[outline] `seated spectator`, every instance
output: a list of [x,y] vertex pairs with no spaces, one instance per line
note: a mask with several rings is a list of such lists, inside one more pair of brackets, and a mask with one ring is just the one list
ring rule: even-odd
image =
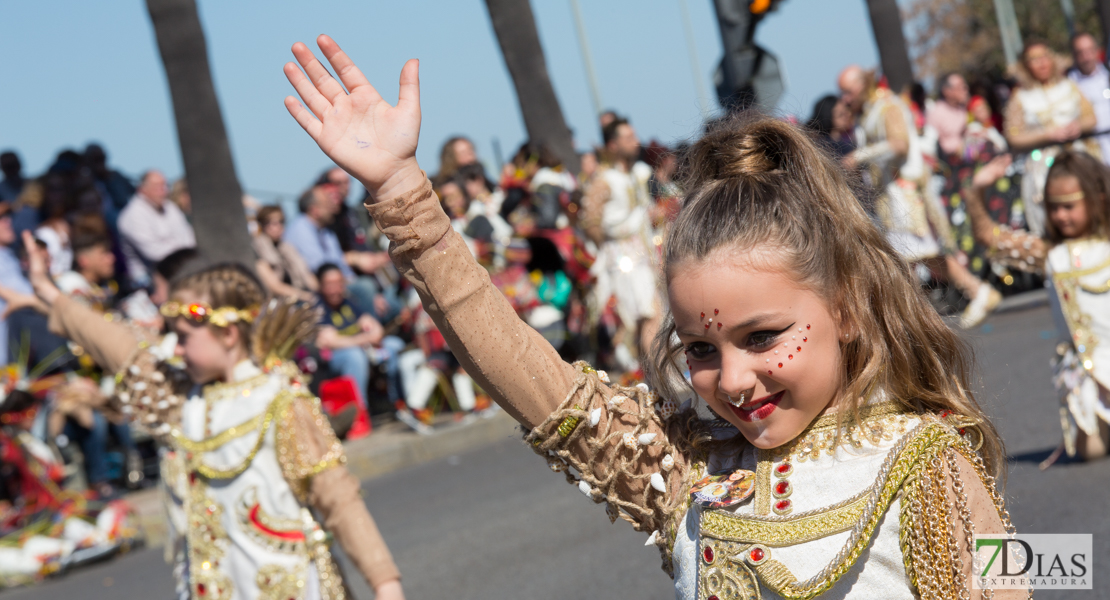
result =
[[370,275],[391,263],[387,253],[352,251],[344,253],[335,234],[326,227],[335,218],[337,206],[334,196],[320,186],[315,186],[301,196],[299,203],[300,214],[286,227],[284,239],[292,245],[304,260],[310,270],[317,271],[326,264],[333,264],[338,268],[346,280],[351,302],[363,312],[369,314],[381,322],[387,322],[399,313],[400,307],[383,286],[371,277],[357,275],[355,269],[365,275]]
[[22,166],[19,157],[13,152],[8,151],[0,154],[0,170],[3,174],[3,178],[0,182],[0,201],[5,202],[14,202],[20,195],[26,182],[22,175]]
[[[32,289],[21,268],[20,262],[12,247],[16,240],[12,222],[12,215],[11,204],[7,202],[0,202],[0,287],[21,294],[33,295]],[[9,364],[8,342],[9,338],[9,318],[0,318],[0,366]],[[0,299],[0,314],[6,314],[9,308],[6,301]]]
[[55,283],[64,294],[81,300],[99,311],[106,312],[112,308],[114,297],[114,285],[110,285],[115,274],[115,257],[112,253],[110,239],[99,235],[86,233],[74,238],[73,245],[73,268],[55,277]]
[[118,225],[126,261],[127,272],[133,282],[142,287],[148,286],[151,280],[149,270],[151,266],[177,250],[195,247],[196,241],[193,229],[178,206],[167,200],[168,191],[165,175],[152,169],[143,175],[137,192],[120,214]]
[[273,205],[260,208],[257,217],[260,232],[252,238],[252,245],[257,255],[256,270],[262,282],[271,293],[280,296],[292,296],[311,301],[315,298],[314,292],[318,289],[318,284],[315,276],[295,247],[283,238],[285,230],[285,217],[280,206]]
[[73,252],[70,241],[70,227],[67,217],[69,210],[66,191],[58,185],[51,185],[47,184],[39,213],[39,225],[34,231],[35,238],[42,241],[45,245],[50,257],[51,275],[56,277],[69,270],[73,261]]
[[316,342],[322,350],[330,351],[330,358],[326,359],[330,368],[354,380],[358,391],[360,401],[369,409],[366,395],[368,390],[370,359],[367,351],[372,347],[381,345],[384,337],[384,331],[381,324],[371,316],[358,308],[348,299],[346,279],[338,265],[326,262],[316,273],[319,284],[319,301],[323,312],[321,326]]

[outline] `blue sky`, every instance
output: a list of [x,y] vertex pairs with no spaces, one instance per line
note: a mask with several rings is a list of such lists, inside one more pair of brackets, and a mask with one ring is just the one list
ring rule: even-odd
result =
[[[471,136],[487,166],[495,166],[491,139],[497,138],[507,158],[525,138],[511,82],[506,71],[482,0],[328,1],[308,3],[283,0],[222,2],[198,0],[216,85],[241,183],[262,200],[295,197],[329,162],[288,115],[281,101],[291,90],[281,71],[293,41],[311,42],[319,32],[334,36],[388,100],[396,98],[398,73],[406,58],[420,58],[424,117],[418,157],[425,169],[435,171],[440,143],[454,133]],[[41,173],[60,149],[96,140],[106,145],[112,165],[130,175],[155,167],[175,178],[183,173],[165,78],[143,0],[8,2],[0,2],[0,55],[4,56],[4,92],[0,94],[0,148],[19,151],[28,174]],[[580,0],[604,106],[630,116],[642,138],[672,142],[696,134],[701,117],[694,77],[702,78],[715,110],[711,77],[722,50],[710,0],[688,0],[701,72],[691,72],[678,0]],[[833,89],[837,71],[849,62],[872,66],[878,61],[863,0],[787,0],[759,26],[758,41],[780,57],[788,80],[781,110],[807,117],[814,100]],[[532,0],[553,84],[580,149],[599,142],[569,0]]]

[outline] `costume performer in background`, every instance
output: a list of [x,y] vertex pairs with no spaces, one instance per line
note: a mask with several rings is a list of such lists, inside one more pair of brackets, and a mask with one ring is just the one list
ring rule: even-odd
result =
[[[176,281],[162,313],[177,336],[176,347],[168,347],[119,322],[108,322],[87,306],[60,293],[46,273],[43,252],[31,252],[30,279],[37,295],[49,307],[50,329],[82,346],[106,371],[119,373],[114,409],[144,425],[165,443],[161,463],[171,533],[166,552],[175,562],[179,598],[202,600],[250,598],[333,600],[350,596],[329,549],[329,534],[335,538],[381,598],[403,598],[398,571],[359,494],[359,481],[345,470],[343,449],[299,372],[285,359],[300,342],[312,336],[320,316],[309,305],[293,300],[266,299],[260,283],[241,266],[229,264],[211,267]],[[173,366],[175,355],[183,359],[184,369]],[[37,248],[27,236],[27,248]]]
[[[320,35],[317,42],[349,94],[302,43],[292,49],[305,72],[288,62],[284,72],[304,100],[286,97],[286,108],[329,157],[361,181],[375,200],[366,207],[391,244],[391,254],[473,379],[525,427],[528,443],[593,501],[605,504],[610,520],[627,519],[660,549],[680,599],[788,597],[979,599],[983,591],[971,588],[973,534],[1004,533],[1010,527],[993,479],[1005,465],[1000,441],[970,393],[968,349],[929,306],[911,272],[864,212],[839,167],[801,130],[769,118],[724,123],[692,146],[687,198],[663,248],[670,312],[651,355],[652,379],[662,394],[609,385],[608,376],[581,363],[567,365],[541,336],[522,322],[454,231],[415,157],[420,121],[417,63],[411,60],[401,72],[399,105],[389,106],[330,37]],[[688,382],[675,365],[684,350],[692,371]],[[994,598],[1025,596],[1024,590],[999,590]]]
[[1061,400],[1061,421],[1064,431],[1064,444],[1040,465],[1047,469],[1063,452],[1086,460],[1107,455],[1110,443],[1110,348],[1104,340],[1110,339],[1110,168],[1085,152],[1062,150],[1056,157],[1046,176],[1045,200],[1048,211],[1044,238],[1009,229],[990,220],[982,201],[983,190],[1004,174],[1009,164],[1008,156],[995,159],[976,174],[968,206],[977,241],[990,249],[992,260],[1006,260],[1008,265],[1043,274],[1050,289],[1050,301],[1059,331],[1069,334],[1058,346],[1053,379]]
[[845,159],[849,167],[866,167],[877,198],[876,209],[890,243],[908,262],[925,264],[939,280],[952,283],[970,302],[961,316],[960,327],[970,328],[979,324],[1001,301],[1001,294],[974,275],[953,256],[954,242],[946,212],[928,184],[929,174],[913,117],[907,104],[896,94],[876,84],[875,74],[851,65],[840,74],[839,81],[843,102],[855,113],[861,134],[857,149]]
[[1045,233],[1046,208],[1044,204],[1044,193],[1048,170],[1057,154],[1066,147],[1100,156],[1096,139],[1076,140],[1080,135],[1094,131],[1097,120],[1090,104],[1073,81],[1065,77],[1064,67],[1066,60],[1052,52],[1044,43],[1032,42],[1024,47],[1021,61],[1016,67],[1014,73],[1020,84],[1007,104],[1005,118],[1006,137],[1012,151],[1026,153],[1021,160],[1023,174],[1022,194],[1027,225],[1030,231],[1039,236]]
[[[656,248],[651,235],[654,202],[648,187],[652,172],[650,167],[639,161],[640,143],[635,131],[626,119],[617,118],[604,127],[603,133],[607,162],[592,179],[583,199],[583,211],[580,223],[587,235],[599,248],[591,272],[597,279],[594,287],[595,307],[599,312],[615,296],[617,312],[622,324],[621,332],[614,336],[617,364],[629,371],[638,370],[659,326],[661,311],[657,288]],[[625,335],[633,337],[629,344],[638,350],[639,360],[633,360],[622,339]]]

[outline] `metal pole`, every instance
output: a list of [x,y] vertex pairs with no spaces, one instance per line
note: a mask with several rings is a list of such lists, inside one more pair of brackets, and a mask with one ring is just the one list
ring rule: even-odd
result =
[[691,68],[700,109],[704,118],[710,113],[708,93],[705,86],[704,77],[697,54],[693,27],[689,12],[687,0],[679,0],[680,9],[683,21],[683,26]]
[[590,89],[591,97],[595,115],[600,116],[602,112],[602,105],[597,77],[594,68],[592,58],[581,11],[578,0],[570,0],[570,3],[575,22],[577,35],[587,75],[588,85]]
[[1014,64],[1018,61],[1018,57],[1023,50],[1023,44],[1012,0],[994,0],[994,4],[1002,40],[1004,54],[1007,66]]
[[1065,17],[1066,25],[1068,30],[1069,38],[1073,37],[1076,33],[1075,18],[1075,8],[1072,0],[1059,0]]

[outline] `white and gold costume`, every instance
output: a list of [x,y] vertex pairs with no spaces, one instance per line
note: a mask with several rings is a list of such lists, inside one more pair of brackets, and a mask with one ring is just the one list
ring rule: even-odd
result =
[[656,281],[656,253],[650,215],[654,202],[648,188],[652,170],[645,163],[636,162],[628,172],[612,167],[605,168],[599,171],[590,185],[584,202],[586,214],[583,225],[588,232],[593,231],[598,250],[591,272],[597,279],[593,291],[598,306],[603,306],[611,297],[615,297],[617,312],[623,322],[632,327],[639,321],[655,316],[659,310]]
[[[884,87],[873,91],[865,106],[859,129],[861,134],[860,147],[853,155],[860,164],[869,167],[872,184],[878,195],[876,210],[885,228],[887,238],[895,248],[909,263],[937,256],[941,253],[943,243],[950,246],[951,235],[947,220],[936,194],[931,193],[926,184],[929,174],[925,161],[921,139],[917,134],[910,108],[899,96]],[[889,139],[894,135],[906,137],[907,149],[905,156],[893,152]],[[887,130],[892,123],[898,123],[897,132]]]
[[1069,455],[1074,455],[1076,437],[1079,430],[1093,437],[1099,436],[1099,421],[1110,423],[1110,354],[1110,241],[1102,239],[1084,239],[1064,242],[1051,249],[1046,260],[1046,269],[1052,291],[1050,299],[1060,330],[1068,332],[1068,340],[1059,346],[1054,381],[1062,399],[1061,418],[1065,435],[1065,447]]
[[[165,552],[175,565],[179,598],[197,600],[340,600],[349,596],[330,552],[333,535],[373,587],[400,576],[359,494],[359,482],[345,470],[343,448],[296,367],[271,354],[264,370],[248,359],[233,368],[232,382],[194,385],[182,370],[171,365],[172,345],[145,342],[128,326],[103,320],[84,305],[62,296],[51,307],[50,329],[79,343],[106,370],[118,372],[115,410],[147,427],[163,442],[161,466],[171,536]],[[263,310],[263,317],[272,316],[265,334],[279,338],[271,348],[296,346],[313,328],[318,316],[307,305],[274,300]]]
[[[1067,78],[1060,78],[1054,83],[1040,85],[1025,76],[1022,84],[1015,92],[1007,107],[1007,134],[1011,137],[1023,131],[1051,130],[1080,120],[1083,114],[1092,110],[1076,84]],[[1043,236],[1045,229],[1044,191],[1049,169],[1055,157],[1065,145],[1055,145],[1032,151],[1023,159],[1024,175],[1022,179],[1022,195],[1027,226],[1034,235]],[[1069,145],[1072,149],[1089,153],[1096,157],[1101,156],[1097,143],[1093,138],[1078,140]]]

